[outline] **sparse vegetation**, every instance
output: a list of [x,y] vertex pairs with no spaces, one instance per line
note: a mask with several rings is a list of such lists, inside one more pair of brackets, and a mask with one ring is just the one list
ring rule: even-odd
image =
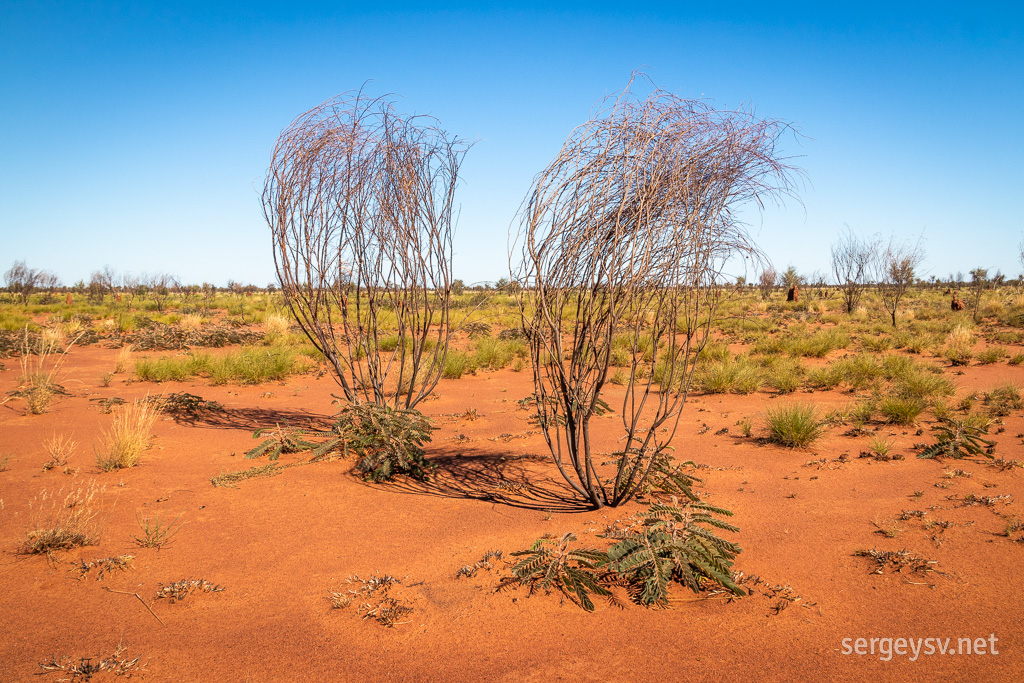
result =
[[868,557],[873,561],[874,567],[871,574],[883,574],[886,569],[895,572],[901,572],[906,568],[913,572],[922,572],[935,571],[933,567],[937,563],[919,556],[905,549],[898,551],[883,551],[876,549],[869,550],[858,550],[854,554],[859,557]]
[[280,466],[273,462],[266,465],[253,467],[246,470],[225,473],[214,477],[210,480],[214,487],[222,487],[237,488],[238,483],[250,478],[274,476],[284,471],[284,467]]
[[358,586],[350,589],[340,588],[329,592],[328,597],[333,609],[343,609],[349,607],[353,602],[357,602],[357,611],[364,619],[372,619],[389,628],[409,622],[402,620],[413,612],[412,606],[405,600],[391,595],[391,591],[395,586],[402,585],[403,580],[389,575],[374,575],[365,580],[356,575],[349,577],[345,584]]
[[43,470],[46,471],[67,466],[69,458],[73,454],[77,447],[77,443],[66,436],[54,434],[51,438],[44,442],[44,447],[50,459],[43,466]]
[[65,677],[57,680],[68,681],[91,681],[96,674],[108,673],[115,677],[122,677],[130,678],[136,675],[144,676],[146,668],[146,664],[142,662],[142,656],[125,657],[127,647],[120,643],[110,654],[76,658],[68,655],[52,655],[49,659],[39,663],[40,674],[58,673]]
[[91,572],[96,571],[96,580],[102,580],[107,576],[117,572],[127,571],[133,568],[134,556],[126,554],[102,558],[98,558],[88,562],[83,559],[80,560],[77,569],[80,579],[85,579]]
[[155,598],[168,600],[170,604],[183,600],[191,595],[199,593],[212,593],[225,591],[225,587],[213,583],[203,579],[184,579],[168,584],[161,584],[161,588],[157,592]]
[[139,547],[160,549],[169,544],[171,540],[184,524],[181,520],[184,512],[180,512],[174,519],[167,519],[160,513],[147,514],[137,513],[136,517],[140,531],[137,535],[133,536],[133,540]]

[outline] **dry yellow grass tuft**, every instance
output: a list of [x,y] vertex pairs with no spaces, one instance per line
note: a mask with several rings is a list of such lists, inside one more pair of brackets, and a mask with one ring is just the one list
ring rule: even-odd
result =
[[137,400],[119,410],[115,415],[110,431],[104,431],[101,447],[96,451],[97,463],[102,470],[107,471],[135,466],[139,461],[143,453],[150,445],[152,427],[157,417],[157,410],[151,402],[144,400]]
[[43,470],[48,470],[58,467],[63,467],[68,464],[68,459],[77,447],[77,443],[66,436],[54,434],[51,438],[45,441],[43,445],[50,458],[43,466]]
[[128,369],[131,363],[131,358],[134,347],[131,345],[125,345],[120,350],[116,359],[114,373],[123,373]]
[[22,547],[22,552],[29,554],[39,554],[91,545],[98,540],[100,533],[97,498],[102,495],[104,488],[92,483],[86,486],[73,487],[65,494],[63,488],[54,493],[44,490],[30,503],[31,515],[30,527],[26,534],[27,538]]

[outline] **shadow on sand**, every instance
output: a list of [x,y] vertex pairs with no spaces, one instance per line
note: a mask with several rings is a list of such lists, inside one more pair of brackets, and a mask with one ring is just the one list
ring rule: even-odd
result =
[[[368,486],[408,494],[485,501],[519,508],[557,512],[582,512],[592,509],[555,473],[556,479],[551,476],[552,468],[549,456],[531,455],[514,455],[462,446],[441,445],[434,442],[429,449],[428,458],[436,467],[429,480],[423,482],[403,476],[383,485],[362,482]],[[332,424],[331,416],[303,411],[243,408],[217,411],[204,410],[173,416],[178,424],[215,429],[230,428],[251,431],[277,425],[326,431]]]
[[591,509],[570,487],[560,480],[554,479],[545,471],[550,467],[550,458],[546,456],[528,455],[512,455],[459,447],[457,451],[451,448],[432,450],[428,459],[438,467],[426,482],[404,477],[386,485],[387,489],[410,494],[485,501],[519,508],[563,513],[587,511]]

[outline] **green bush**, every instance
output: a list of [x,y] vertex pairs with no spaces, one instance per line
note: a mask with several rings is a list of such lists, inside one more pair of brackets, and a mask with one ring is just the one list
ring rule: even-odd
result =
[[817,416],[817,410],[811,405],[797,403],[767,410],[766,425],[768,432],[768,441],[791,448],[806,448],[823,435],[823,427]]
[[209,371],[211,360],[210,354],[206,353],[196,354],[189,354],[187,356],[154,358],[145,357],[135,360],[135,372],[139,380],[155,382],[178,381],[186,381],[198,375]]
[[502,586],[517,584],[527,586],[531,594],[538,590],[556,589],[587,611],[594,610],[591,594],[612,598],[610,588],[623,585],[634,601],[645,606],[668,606],[670,588],[676,583],[697,592],[712,586],[720,586],[739,596],[747,594],[734,580],[731,570],[735,558],[742,550],[740,546],[716,535],[714,530],[739,531],[735,527],[721,520],[717,516],[732,516],[730,511],[688,499],[681,503],[674,498],[671,503],[653,502],[647,511],[636,515],[625,528],[615,527],[602,536],[616,542],[607,549],[569,547],[578,538],[570,532],[558,539],[548,536],[537,540],[529,549],[513,553],[519,560],[510,568],[511,576],[502,580]]
[[979,364],[985,365],[995,363],[1007,357],[1009,355],[1004,347],[992,346],[978,353],[976,357]]
[[527,345],[520,339],[504,341],[493,338],[482,338],[474,342],[473,363],[478,367],[494,370],[502,369],[512,363],[513,359],[517,357],[526,358],[528,354]]

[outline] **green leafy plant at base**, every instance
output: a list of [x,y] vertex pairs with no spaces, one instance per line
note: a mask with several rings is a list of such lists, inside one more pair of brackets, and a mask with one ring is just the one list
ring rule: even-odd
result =
[[[692,501],[698,501],[697,495],[692,492],[692,485],[702,483],[702,479],[688,472],[692,468],[696,468],[696,464],[693,460],[677,463],[671,454],[662,449],[655,453],[646,478],[637,485],[637,494],[645,495],[660,494],[682,496]],[[620,458],[632,455],[624,453],[615,453]]]
[[611,596],[610,590],[602,585],[599,568],[608,562],[608,556],[606,552],[590,548],[569,548],[569,544],[577,540],[576,535],[570,532],[565,534],[558,540],[552,537],[544,537],[534,542],[529,549],[512,553],[513,557],[523,557],[511,569],[512,579],[528,587],[530,596],[538,589],[544,590],[557,589],[578,603],[585,611],[593,611],[594,606],[589,594]]
[[730,511],[688,499],[680,503],[674,496],[670,502],[653,502],[646,512],[637,514],[627,527],[610,529],[601,537],[617,541],[606,550],[570,547],[577,537],[569,532],[557,540],[550,535],[539,539],[528,549],[511,555],[524,558],[511,567],[511,576],[502,581],[502,587],[517,583],[528,586],[531,595],[538,589],[557,589],[589,612],[595,608],[589,595],[601,595],[615,603],[610,586],[624,586],[634,601],[645,606],[667,606],[671,584],[678,583],[696,592],[716,584],[739,596],[747,593],[733,581],[731,568],[735,558],[742,550],[740,546],[716,536],[714,528],[736,532],[736,527],[718,519],[716,515],[732,515]]
[[982,456],[992,459],[994,456],[995,442],[981,437],[988,430],[984,427],[974,424],[967,419],[962,420],[949,418],[941,421],[931,429],[937,441],[920,452],[917,457],[925,459],[947,457],[958,459],[974,456]]
[[356,466],[366,480],[377,482],[389,481],[397,474],[404,474],[420,480],[427,479],[434,466],[426,460],[423,444],[430,441],[433,428],[428,418],[415,409],[398,409],[371,403],[365,403],[348,407],[339,414],[334,431],[339,434],[345,448],[354,451],[361,457]]
[[397,409],[372,403],[349,405],[340,412],[331,428],[327,430],[281,427],[258,429],[253,438],[268,437],[244,456],[249,459],[267,455],[271,461],[277,460],[282,453],[311,451],[311,462],[335,454],[347,457],[350,451],[360,457],[355,467],[367,480],[377,482],[390,481],[396,474],[404,474],[420,480],[427,479],[433,467],[426,459],[423,444],[431,440],[432,426],[428,418],[415,409]]
[[316,430],[312,430],[278,425],[271,428],[261,428],[254,431],[253,438],[267,437],[259,444],[245,453],[246,460],[268,455],[270,461],[276,461],[282,453],[296,453],[316,449],[322,444],[307,440],[304,436],[320,434]]

